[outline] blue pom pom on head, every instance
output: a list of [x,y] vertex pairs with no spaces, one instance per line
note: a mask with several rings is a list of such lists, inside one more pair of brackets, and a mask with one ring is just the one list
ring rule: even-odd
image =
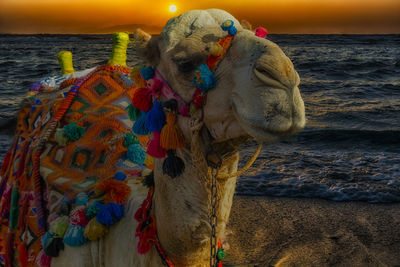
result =
[[216,84],[216,79],[214,75],[206,64],[202,64],[204,65],[201,65],[195,70],[193,79],[194,81],[195,86],[201,90],[202,92],[206,92],[211,89],[215,88]]
[[234,23],[233,20],[227,20],[223,22],[221,26],[222,30],[227,31],[232,27],[233,27]]
[[140,73],[142,77],[144,80],[148,80],[153,78],[155,74],[154,69],[151,67],[145,67],[140,69]]
[[237,32],[237,30],[235,26],[233,26],[228,30],[228,34],[231,35],[235,35]]
[[76,196],[75,201],[78,206],[83,206],[87,204],[88,200],[88,195],[85,193],[80,193]]
[[117,204],[113,202],[108,203],[110,204],[105,204],[97,203],[97,206],[100,208],[96,216],[96,220],[101,224],[108,226],[110,226],[118,221],[123,217],[124,213],[123,205],[121,204]]
[[124,172],[118,171],[117,171],[114,176],[114,179],[120,181],[124,181],[127,177],[127,176]]
[[161,131],[163,127],[166,123],[166,118],[163,109],[162,104],[156,100],[153,102],[153,106],[152,108],[146,115],[146,128],[151,132],[161,132]]

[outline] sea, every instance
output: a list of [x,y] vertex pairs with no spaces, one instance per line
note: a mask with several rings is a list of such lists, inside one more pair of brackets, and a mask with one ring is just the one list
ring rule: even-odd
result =
[[[375,203],[400,202],[400,35],[293,35],[271,34],[266,37],[278,44],[292,61],[301,78],[300,88],[306,109],[307,124],[304,130],[291,137],[276,143],[264,144],[261,154],[251,169],[238,180],[236,194],[245,195],[319,198],[337,201],[365,201]],[[61,50],[70,50],[74,56],[74,65],[76,70],[82,70],[106,63],[112,48],[112,35],[0,35],[0,163],[9,148],[16,123],[16,113],[20,102],[34,81],[60,72],[56,57],[57,52]],[[256,148],[256,144],[250,144],[243,147],[241,165],[250,157]],[[128,53],[128,65],[133,65],[136,58]]]

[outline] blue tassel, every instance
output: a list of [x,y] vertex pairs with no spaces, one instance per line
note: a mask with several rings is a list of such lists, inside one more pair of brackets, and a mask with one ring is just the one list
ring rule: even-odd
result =
[[97,221],[102,224],[108,226],[114,224],[114,219],[112,215],[112,211],[109,205],[98,203],[97,202],[97,207],[99,207],[100,208],[97,213],[96,218]]
[[140,73],[143,79],[144,80],[148,80],[154,77],[155,73],[153,68],[149,67],[145,67],[140,69]]
[[109,205],[111,208],[114,218],[115,218],[115,222],[119,221],[124,215],[124,208],[122,204],[118,204],[113,202],[110,202]]
[[124,181],[127,177],[127,176],[124,172],[118,171],[117,171],[114,176],[114,179],[120,181]]
[[84,230],[82,226],[76,225],[72,225],[70,224],[64,237],[64,243],[72,247],[75,247],[80,246],[84,244],[88,241],[84,236]]
[[97,205],[100,209],[96,215],[96,219],[99,223],[104,225],[109,226],[115,223],[121,219],[123,217],[124,213],[123,205],[117,204],[111,201],[108,205],[99,203]]
[[153,102],[153,106],[152,108],[146,115],[146,126],[149,130],[151,132],[161,132],[161,131],[163,127],[166,123],[166,118],[164,113],[163,110],[162,104],[156,100]]
[[88,200],[88,195],[85,193],[80,193],[76,196],[75,201],[78,206],[83,206],[87,204]]
[[54,237],[53,236],[50,232],[46,232],[45,234],[41,236],[41,243],[43,248],[46,248],[50,243]]
[[149,132],[148,128],[146,126],[146,113],[141,112],[143,113],[142,114],[135,122],[132,128],[132,131],[138,135],[147,135]]
[[214,75],[206,64],[202,64],[204,65],[201,65],[195,70],[193,80],[196,87],[199,88],[202,92],[206,92],[211,89],[215,88],[216,84],[216,79]]
[[146,152],[142,147],[140,144],[131,144],[128,148],[128,150],[126,154],[127,157],[131,162],[142,165],[144,163],[146,156]]
[[230,31],[228,30],[232,28],[234,24],[233,20],[227,20],[223,22],[221,26],[221,27],[223,31]]

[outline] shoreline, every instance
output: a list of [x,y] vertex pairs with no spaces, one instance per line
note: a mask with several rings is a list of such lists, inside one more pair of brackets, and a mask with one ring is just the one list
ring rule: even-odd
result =
[[379,203],[375,204],[364,202],[338,202],[319,199],[276,197],[259,197],[235,195],[230,218],[227,227],[227,241],[230,247],[226,249],[227,257],[224,266],[255,266],[259,267],[264,266],[393,266],[400,265],[400,203]]

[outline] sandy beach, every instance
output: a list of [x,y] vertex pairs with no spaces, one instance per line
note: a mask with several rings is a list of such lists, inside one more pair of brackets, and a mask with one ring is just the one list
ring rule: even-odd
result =
[[400,266],[400,204],[373,204],[362,202],[338,202],[315,199],[235,196],[231,216],[228,225],[228,233],[227,240],[230,247],[227,251],[227,260],[225,266],[332,266]]

